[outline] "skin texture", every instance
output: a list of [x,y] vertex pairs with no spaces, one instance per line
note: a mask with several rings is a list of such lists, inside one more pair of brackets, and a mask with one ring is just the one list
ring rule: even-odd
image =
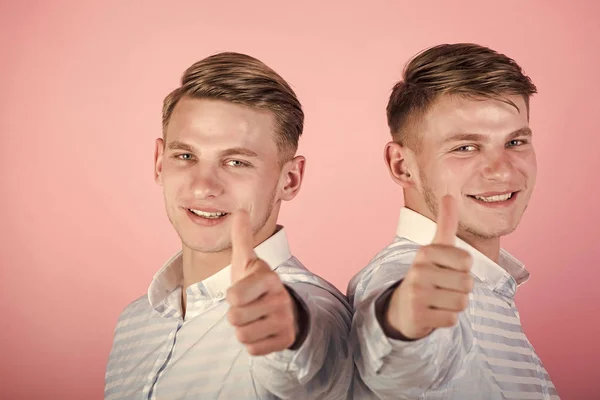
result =
[[[169,122],[165,136],[156,140],[155,157],[155,181],[162,186],[167,216],[182,241],[184,285],[183,305],[185,313],[187,287],[210,276],[232,263],[232,244],[237,237],[238,254],[244,254],[232,267],[236,273],[227,297],[232,307],[229,318],[235,327],[238,339],[246,345],[251,354],[262,354],[287,348],[296,337],[298,312],[297,305],[276,274],[262,261],[251,257],[254,247],[270,237],[275,231],[281,202],[292,200],[300,189],[304,171],[305,159],[300,155],[284,161],[276,143],[275,119],[272,112],[213,99],[198,99],[183,97],[176,106]],[[222,212],[226,215],[215,219],[196,216],[190,209],[206,212]],[[241,222],[235,222],[241,214]]]
[[[411,339],[424,337],[437,327],[453,326],[456,322],[458,313],[466,307],[473,282],[468,273],[473,262],[468,254],[454,246],[454,236],[459,237],[491,259],[497,261],[500,248],[500,238],[516,229],[527,207],[535,184],[537,167],[525,102],[521,96],[505,96],[518,107],[496,100],[481,100],[447,95],[439,98],[413,128],[420,144],[413,149],[391,142],[386,145],[384,156],[392,178],[404,188],[405,206],[439,223],[436,239],[432,244],[421,248],[405,278],[388,299],[384,307],[382,324],[390,336]],[[509,200],[487,202],[473,198],[480,195],[494,201],[490,196],[513,194]]]

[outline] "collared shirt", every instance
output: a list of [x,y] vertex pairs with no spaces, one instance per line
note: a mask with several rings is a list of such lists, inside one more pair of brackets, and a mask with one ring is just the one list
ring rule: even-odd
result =
[[275,352],[265,356],[250,356],[243,345],[237,341],[234,330],[226,316],[229,307],[225,299],[226,292],[231,283],[231,270],[230,265],[208,278],[191,286],[186,290],[187,302],[185,318],[182,318],[182,263],[181,252],[174,256],[154,277],[147,294],[125,308],[118,321],[105,376],[105,399],[166,399],[170,400],[183,399],[347,399],[353,376],[353,363],[348,341],[351,319],[351,310],[344,295],[327,282],[310,272],[291,254],[284,229],[279,227],[275,234],[255,248],[255,253],[277,272],[283,282],[299,300],[309,315],[308,334],[299,349]]
[[428,400],[517,399],[558,399],[557,393],[545,369],[523,331],[514,299],[516,288],[530,278],[522,264],[502,249],[497,264],[457,237],[456,246],[469,252],[473,259],[472,272],[475,284],[469,299],[469,308],[460,313],[457,325],[450,328],[439,328],[424,338],[414,341],[393,340],[385,335],[376,317],[375,303],[390,292],[408,271],[419,248],[432,242],[436,229],[435,222],[407,208],[402,208],[395,239],[372,260],[369,265],[356,275],[349,283],[348,296],[355,309],[351,337],[356,346],[355,357],[357,372],[355,399],[424,399]]

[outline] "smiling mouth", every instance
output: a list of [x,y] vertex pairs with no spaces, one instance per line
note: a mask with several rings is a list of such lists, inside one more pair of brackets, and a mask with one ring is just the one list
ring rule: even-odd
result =
[[467,196],[483,202],[488,203],[495,203],[507,201],[511,199],[516,193],[517,192],[512,192],[510,193],[496,195],[488,196],[469,195]]
[[198,216],[209,219],[218,219],[228,215],[228,213],[222,212],[209,212],[193,209],[188,209],[190,212]]

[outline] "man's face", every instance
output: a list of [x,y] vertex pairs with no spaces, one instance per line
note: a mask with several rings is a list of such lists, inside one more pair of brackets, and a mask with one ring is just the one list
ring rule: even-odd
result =
[[537,167],[525,102],[521,96],[507,96],[519,109],[497,100],[477,100],[454,96],[443,96],[427,112],[420,126],[421,147],[416,156],[418,167],[417,189],[430,213],[436,217],[439,199],[446,194],[452,194],[457,201],[460,219],[459,232],[487,239],[506,235],[515,230],[527,206],[535,184]]
[[241,208],[249,211],[252,225],[257,241],[262,241],[273,233],[281,200],[292,199],[284,187],[289,184],[289,170],[293,169],[295,160],[282,165],[275,139],[275,119],[271,112],[217,100],[184,98],[177,103],[170,120],[165,140],[157,139],[155,159],[155,178],[163,188],[166,209],[169,218],[185,246],[201,253],[213,253],[229,249],[231,245],[231,231],[230,214]]

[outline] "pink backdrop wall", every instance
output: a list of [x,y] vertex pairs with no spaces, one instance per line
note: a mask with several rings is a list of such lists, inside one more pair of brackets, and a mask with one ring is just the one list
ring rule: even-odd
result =
[[308,115],[300,150],[308,159],[306,181],[298,198],[284,206],[281,220],[288,228],[293,250],[305,264],[345,291],[347,282],[393,235],[401,199],[400,189],[389,178],[382,162],[382,148],[388,137],[384,109],[391,86],[398,79],[404,62],[418,50],[442,42],[469,41],[487,45],[514,57],[533,78],[541,93],[534,98],[531,123],[535,133],[540,173],[530,209],[519,230],[504,245],[527,264],[533,276],[517,295],[525,331],[542,357],[563,399],[589,399],[597,390],[600,324],[597,316],[600,258],[598,197],[600,88],[600,3],[591,0],[566,2],[530,1],[481,2],[373,1],[365,2],[240,2],[236,7],[228,2],[181,1],[170,7],[163,1],[36,1],[2,1],[0,7],[0,76],[1,188],[0,297],[4,314],[1,332],[0,399],[101,399],[104,370],[117,317],[124,306],[145,291],[153,274],[178,247],[178,239],[165,217],[160,189],[152,181],[153,140],[160,135],[161,100],[189,64],[217,51],[244,51],[267,62],[294,85]]

